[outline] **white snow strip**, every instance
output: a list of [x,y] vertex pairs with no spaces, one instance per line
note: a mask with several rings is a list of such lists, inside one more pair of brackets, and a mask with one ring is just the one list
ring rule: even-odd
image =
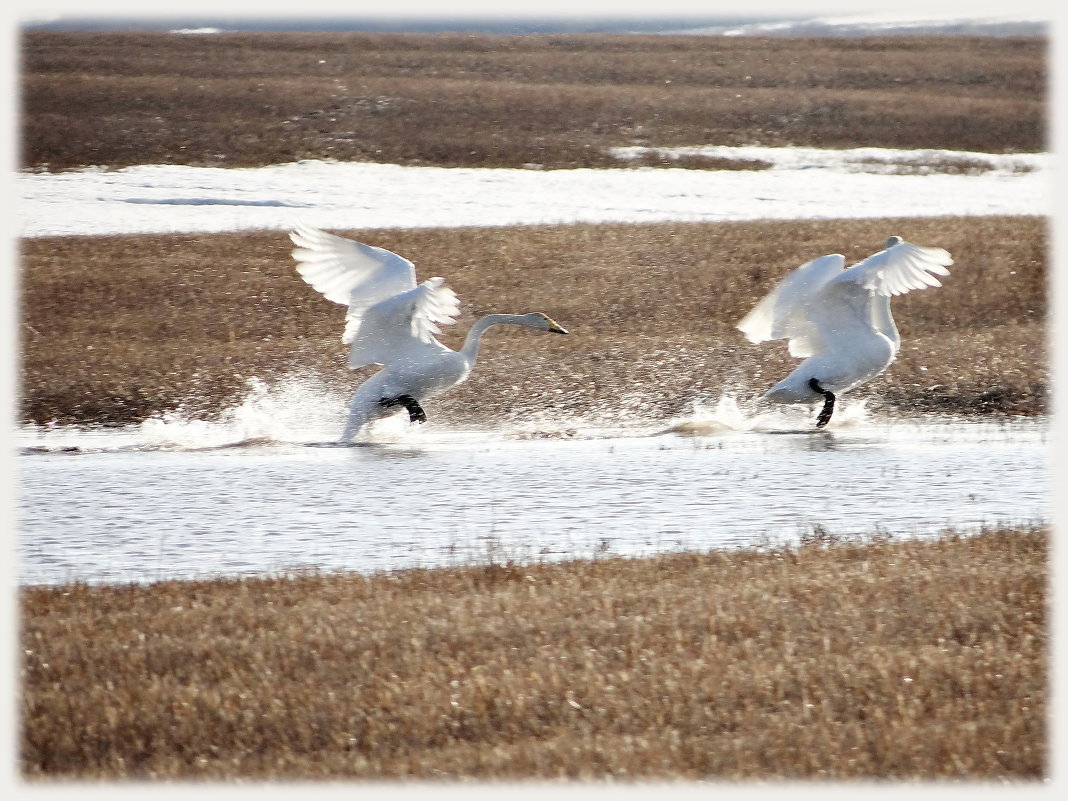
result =
[[[253,169],[146,165],[117,170],[92,169],[60,173],[20,173],[17,177],[19,231],[23,237],[169,232],[216,232],[255,229],[287,229],[298,223],[334,229],[516,225],[591,222],[724,221],[774,219],[1016,215],[1040,216],[1052,213],[1049,154],[996,155],[937,151],[903,151],[873,148],[837,151],[808,148],[742,148],[678,148],[659,152],[769,161],[774,166],[763,170],[703,170],[643,168],[552,170],[407,167],[390,164],[310,161]],[[953,158],[989,163],[989,169],[958,174],[896,174],[901,164],[920,164]],[[621,160],[638,154],[633,150],[619,149]]]

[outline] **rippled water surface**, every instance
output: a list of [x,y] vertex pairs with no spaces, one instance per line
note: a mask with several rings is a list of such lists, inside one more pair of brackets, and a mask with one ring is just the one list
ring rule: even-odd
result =
[[304,568],[366,571],[511,559],[523,561],[604,555],[631,555],[795,540],[817,526],[839,535],[885,532],[908,536],[994,524],[1048,521],[1047,421],[886,423],[846,417],[822,433],[788,425],[716,420],[690,421],[674,431],[559,429],[522,431],[453,431],[429,425],[369,444],[341,447],[324,437],[243,436],[205,424],[165,425],[107,432],[26,430],[19,432],[19,576],[22,584],[92,581],[137,581],[278,572]]

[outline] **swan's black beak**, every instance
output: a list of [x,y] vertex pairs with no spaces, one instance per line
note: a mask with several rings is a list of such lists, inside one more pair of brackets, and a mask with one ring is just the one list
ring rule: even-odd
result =
[[548,331],[555,333],[564,334],[568,334],[569,332],[550,318],[547,318],[548,322]]

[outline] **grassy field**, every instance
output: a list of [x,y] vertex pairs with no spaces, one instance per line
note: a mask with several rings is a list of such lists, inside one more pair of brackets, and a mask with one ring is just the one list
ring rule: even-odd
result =
[[[18,772],[28,780],[557,779],[671,780],[864,779],[1035,782],[1048,776],[1048,529],[1024,525],[922,542],[884,538],[831,541],[816,531],[799,546],[527,565],[498,561],[450,569],[124,585],[20,587]],[[726,144],[915,147],[1004,152],[1044,150],[1047,41],[1042,39],[924,38],[777,40],[634,36],[164,35],[29,33],[21,38],[21,163],[28,170],[161,162],[248,167],[309,157],[453,166],[606,166],[611,146]],[[426,406],[431,419],[444,425],[498,425],[545,415],[574,420],[667,419],[722,394],[757,395],[793,364],[779,343],[751,346],[732,326],[781,274],[818,254],[866,257],[892,234],[950,250],[957,262],[944,286],[894,300],[904,346],[896,364],[860,394],[877,414],[1039,415],[1048,412],[1047,303],[1050,270],[1045,219],[947,218],[367,231],[344,232],[411,257],[422,277],[444,274],[463,300],[463,317],[442,339],[455,347],[472,319],[489,311],[545,311],[573,332],[569,338],[495,329],[468,384]],[[345,369],[340,308],[323,300],[297,277],[284,233],[41,238],[20,242],[20,421],[123,424],[174,409],[209,417],[240,401],[248,380],[310,376],[343,396],[363,376]]]
[[615,164],[607,149],[627,145],[808,145],[824,147],[874,146],[996,152],[1045,150],[1048,42],[1044,38],[934,37],[772,39],[694,36],[576,35],[497,36],[452,34],[230,34],[215,36],[177,36],[160,33],[26,33],[22,34],[22,164],[57,169],[100,164],[174,163],[219,166],[253,166],[313,158],[459,166],[597,167]]
[[421,780],[672,780],[871,779],[1035,782],[1048,774],[1047,685],[1048,530],[1026,528],[929,541],[832,541],[816,536],[795,547],[519,566],[509,563],[364,576],[332,575],[95,587],[80,585],[22,590],[22,774],[29,778],[109,780],[354,779]]
[[[946,247],[957,261],[943,287],[907,294],[893,303],[904,346],[889,371],[855,393],[881,414],[1043,414],[1048,409],[1047,312],[1047,224],[1039,218],[942,218],[936,219],[527,227],[349,232],[412,258],[421,279],[442,274],[461,297],[463,316],[441,339],[457,348],[473,319],[491,311],[544,311],[571,331],[572,337],[545,337],[526,330],[497,329],[489,334],[471,380],[425,407],[432,420],[445,425],[502,425],[544,416],[594,423],[627,419],[664,420],[691,412],[695,402],[713,403],[726,391],[743,400],[756,397],[795,365],[781,342],[752,345],[733,326],[781,275],[818,254],[842,252],[852,261],[873,253],[894,232],[916,243]],[[252,375],[271,383],[292,376],[308,376],[339,394],[339,421],[347,393],[374,369],[347,370],[341,308],[323,299],[298,277],[285,232],[244,232],[235,234],[41,238],[23,241],[20,419],[41,423],[129,423],[174,409],[210,417],[241,401]]]

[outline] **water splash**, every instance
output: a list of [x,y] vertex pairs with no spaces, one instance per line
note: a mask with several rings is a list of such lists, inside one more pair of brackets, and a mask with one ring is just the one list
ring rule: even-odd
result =
[[[189,451],[286,445],[335,444],[346,414],[349,389],[326,385],[320,378],[296,374],[270,383],[258,378],[249,379],[243,400],[212,419],[202,419],[179,410],[121,428],[57,426],[26,427],[18,431],[17,441],[23,453],[93,453],[117,451]],[[748,393],[729,390],[713,402],[695,401],[690,414],[663,424],[648,414],[647,399],[639,392],[614,407],[590,407],[583,415],[563,415],[550,410],[496,426],[456,427],[443,418],[425,426],[410,423],[404,413],[373,421],[357,438],[357,444],[452,443],[486,439],[603,439],[654,436],[668,433],[693,437],[713,437],[734,434],[812,430],[815,417],[806,407],[760,405]],[[854,429],[871,423],[864,400],[840,403],[827,431]]]
[[346,399],[343,394],[315,379],[301,376],[291,376],[270,384],[259,378],[248,378],[246,395],[242,401],[211,420],[194,417],[180,410],[147,419],[139,424],[117,428],[62,426],[33,427],[20,430],[18,437],[25,453],[128,451],[190,451],[335,439],[344,416]]
[[318,381],[305,377],[292,376],[271,384],[259,378],[247,379],[248,392],[241,403],[223,412],[218,418],[211,420],[189,419],[179,412],[144,421],[139,428],[146,447],[209,448],[251,442],[292,442],[324,437],[334,439],[344,407],[344,399]]
[[[739,432],[761,432],[808,429],[814,427],[815,417],[805,408],[800,406],[760,407],[754,400],[740,403],[733,393],[727,393],[720,396],[714,405],[710,407],[701,402],[694,402],[692,412],[689,416],[671,421],[666,432],[687,436],[713,436]],[[829,429],[854,428],[869,421],[866,398],[856,401],[839,403]]]

